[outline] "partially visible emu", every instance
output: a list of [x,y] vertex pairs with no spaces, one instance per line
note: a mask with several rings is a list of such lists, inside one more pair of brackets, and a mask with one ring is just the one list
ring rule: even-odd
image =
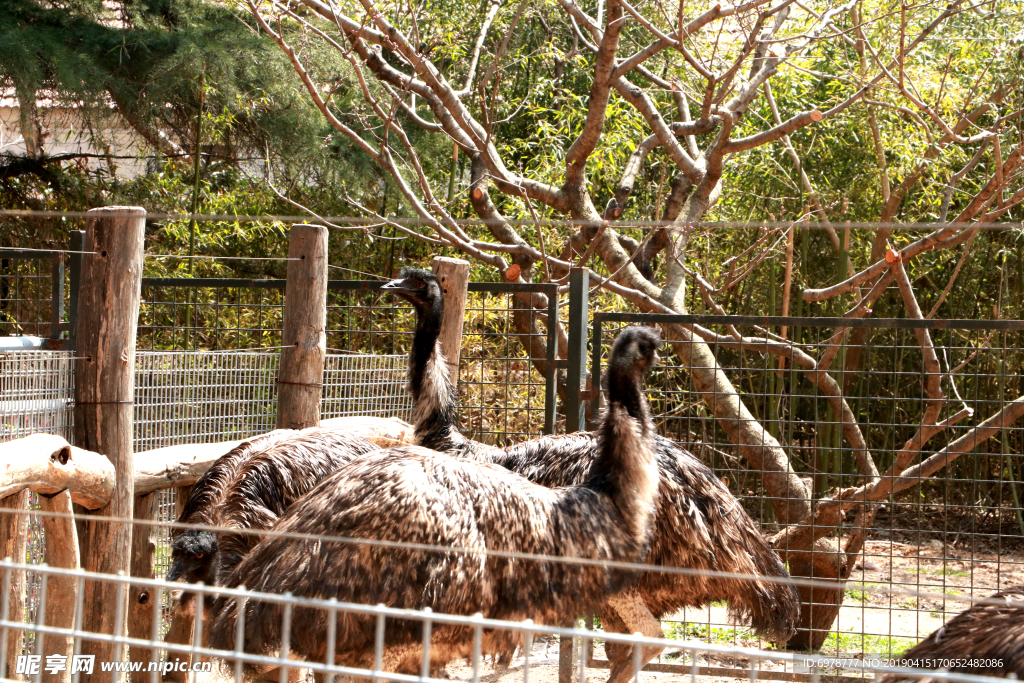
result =
[[[288,511],[274,530],[283,534],[264,539],[239,565],[228,582],[263,592],[418,609],[512,620],[532,618],[546,623],[596,607],[628,581],[632,573],[594,563],[571,562],[573,558],[634,562],[643,560],[657,489],[657,475],[650,448],[653,429],[642,389],[643,374],[657,359],[658,334],[646,328],[623,330],[613,345],[609,370],[609,402],[599,430],[597,458],[586,483],[557,490],[535,485],[499,466],[456,458],[419,447],[400,447],[369,455],[337,471]],[[341,611],[336,626],[336,663],[365,666],[374,649],[375,616]],[[282,605],[249,599],[245,607],[245,651],[253,653],[274,652],[282,641]],[[295,607],[291,617],[290,650],[308,659],[325,661],[328,618],[324,609]],[[388,619],[385,634],[385,670],[393,671],[420,648],[421,621]],[[435,666],[471,653],[472,628],[436,623],[432,630],[431,661]],[[237,602],[228,598],[218,610],[210,632],[211,647],[233,650]],[[515,648],[518,635],[488,630],[482,643],[485,653]],[[566,557],[565,561],[511,557],[495,552]],[[384,541],[394,545],[364,545],[353,539]],[[286,533],[316,535],[316,539],[289,537]],[[322,540],[325,535],[346,539],[334,543]]]
[[172,564],[166,579],[220,585],[241,560],[259,541],[259,535],[244,531],[269,529],[290,506],[335,470],[361,456],[380,449],[377,445],[368,440],[337,429],[315,427],[302,430],[278,430],[244,442],[217,460],[194,486],[178,520],[181,524],[237,529],[239,532],[218,532],[206,529],[174,529],[171,542]]
[[[959,614],[899,658],[907,660],[915,660],[932,669],[947,668],[951,671],[978,675],[1004,677],[1015,674],[1017,679],[1024,679],[1024,583],[998,592]],[[917,683],[921,678],[896,674],[889,674],[877,679],[881,683]],[[952,660],[976,660],[980,665],[950,667],[942,662]]]
[[[656,435],[654,449],[660,474],[658,502],[647,563],[720,573],[735,572],[757,578],[734,579],[698,574],[678,574],[651,571],[642,573],[634,590],[611,600],[599,613],[606,630],[630,633],[639,631],[649,636],[665,637],[657,620],[686,607],[696,607],[725,599],[734,618],[750,621],[756,632],[782,644],[792,635],[799,615],[799,599],[795,588],[787,583],[788,572],[749,516],[711,470],[675,442]],[[417,313],[417,324],[410,353],[409,376],[414,403],[412,420],[418,445],[476,460],[496,463],[542,486],[557,487],[579,484],[590,477],[597,458],[597,435],[589,432],[543,437],[501,449],[467,439],[459,430],[457,400],[438,341],[443,313],[443,297],[437,277],[423,269],[404,269],[398,278],[382,287],[411,302]],[[609,683],[625,683],[633,666],[632,647],[611,645],[606,649],[613,668]],[[648,647],[643,654],[645,664],[661,651]],[[512,654],[501,653],[506,661]]]

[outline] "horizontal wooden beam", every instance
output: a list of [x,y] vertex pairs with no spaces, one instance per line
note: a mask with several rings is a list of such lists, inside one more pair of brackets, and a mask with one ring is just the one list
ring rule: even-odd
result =
[[[134,458],[135,478],[135,494],[141,496],[157,490],[192,485],[221,457],[248,439],[202,444],[183,444],[137,453]],[[359,417],[344,417],[325,420],[321,423],[321,428],[337,429],[366,438],[382,448],[413,444],[413,426],[397,418]]]
[[0,444],[0,499],[27,489],[43,495],[51,495],[66,491],[70,493],[72,501],[92,510],[102,508],[110,501],[115,489],[115,469],[110,460],[103,455],[72,446],[62,437],[46,434],[35,434]]

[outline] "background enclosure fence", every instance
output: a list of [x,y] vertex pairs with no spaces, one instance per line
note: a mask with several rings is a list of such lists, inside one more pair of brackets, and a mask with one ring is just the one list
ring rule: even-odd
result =
[[[1021,341],[1024,322],[927,320],[770,318],[747,316],[663,315],[595,313],[592,336],[594,382],[600,383],[601,365],[618,330],[628,324],[699,325],[718,333],[723,343],[710,343],[719,366],[732,380],[752,414],[782,446],[799,475],[813,487],[814,499],[861,485],[865,480],[837,414],[808,374],[751,344],[745,348],[730,335],[730,325],[746,338],[771,338],[795,345],[815,359],[836,342],[832,335],[842,326],[867,331],[861,353],[869,372],[846,373],[843,359],[854,347],[841,341],[832,373],[853,413],[880,472],[884,472],[920,425],[927,401],[920,347],[913,330],[928,328],[941,364],[942,384],[948,399],[940,420],[967,407],[973,415],[931,438],[922,451],[920,461],[935,453],[1024,393],[1019,369],[1024,363]],[[934,594],[980,596],[1024,582],[1024,528],[1021,513],[1024,425],[1015,422],[929,477],[920,478],[885,501],[870,528],[857,527],[855,514],[848,514],[832,537],[842,542],[859,529],[867,532],[866,545],[845,588],[844,604],[821,652],[849,656],[900,655],[963,608]],[[723,431],[677,355],[667,353],[648,381],[648,396],[660,433],[677,441],[710,466],[769,535],[781,529],[764,480],[767,471],[753,468]],[[753,634],[729,621],[723,604],[705,610],[688,609],[663,623],[667,633],[721,642],[756,644]],[[674,326],[665,341],[688,345],[688,333]],[[889,588],[933,594],[926,598],[887,593]]]
[[[1012,424],[944,469],[897,493],[880,508],[822,652],[843,655],[900,654],[965,606],[956,598],[979,597],[1024,580],[1024,458],[1024,426]],[[274,428],[285,280],[227,278],[144,278],[136,363],[135,452],[171,445],[245,438]],[[941,367],[948,413],[969,407],[973,415],[930,440],[922,457],[932,454],[1023,393],[1022,323],[1015,321],[914,321],[886,318],[855,320],[696,315],[671,317],[674,324],[703,325],[725,338],[732,327],[744,335],[783,339],[819,359],[838,325],[860,330],[856,345],[843,338],[830,371],[854,414],[879,470],[884,470],[919,424],[928,399],[914,326],[930,329]],[[557,341],[544,316],[567,316],[554,284],[470,283],[459,376],[462,427],[468,436],[501,446],[565,428],[556,408],[556,395],[585,389],[566,385],[565,361],[555,361]],[[379,291],[380,281],[329,281],[326,360],[321,416],[368,415],[408,417],[412,402],[405,388],[406,357],[415,323],[414,312],[405,302]],[[806,374],[756,349],[711,342],[712,351],[754,417],[779,442],[816,498],[861,484],[865,479],[833,408]],[[764,487],[764,473],[750,466],[724,432],[678,358],[668,352],[648,383],[652,409],[662,434],[680,442],[716,472],[768,534],[779,530],[776,509]],[[0,351],[0,441],[41,430],[72,440],[74,351]],[[35,335],[55,341],[74,332],[74,255],[4,252],[0,270],[0,334]],[[663,621],[666,635],[708,643],[707,659],[717,657],[715,647],[765,646],[751,632],[728,619],[724,603],[686,610]],[[600,387],[601,359],[621,325],[663,323],[666,317],[595,310],[622,303],[598,293],[591,308],[594,386]],[[758,296],[772,291],[779,266],[771,259],[763,281],[752,278],[730,295],[740,310],[759,310]],[[808,284],[814,284],[814,256],[805,245],[828,247],[824,235],[801,229],[797,252]],[[1003,254],[1006,295],[1024,293],[1024,270],[1019,250],[1013,258],[1021,278],[1012,277]],[[678,672],[693,665],[690,655],[665,653],[657,665]],[[158,575],[165,573],[169,556],[167,527],[158,527]],[[32,519],[29,563],[42,561],[41,525]],[[161,520],[174,519],[176,490],[161,490]],[[547,294],[550,304],[544,314],[522,304],[522,295]],[[827,315],[843,309],[836,303],[797,305],[796,311]],[[851,513],[832,536],[841,541],[859,530]],[[29,581],[29,620],[34,619],[39,582]],[[962,275],[984,279],[973,259],[968,260]],[[848,371],[850,354],[861,354],[860,370]],[[831,281],[835,269],[829,261],[820,280]],[[694,310],[701,310],[694,287],[689,296]],[[958,288],[950,293],[949,302],[964,298]]]
[[[136,353],[133,450],[137,453],[168,446],[241,440],[275,429],[279,352],[224,352],[140,351]],[[0,352],[0,443],[35,433],[56,434],[74,444],[74,354],[69,351],[43,351]],[[412,404],[406,388],[407,356],[332,354],[326,357],[322,394],[323,419],[359,414],[409,419]],[[27,561],[34,566],[43,563],[45,539],[39,517],[30,515]],[[156,548],[156,576],[164,577],[170,566],[170,528],[163,526],[154,528]],[[164,488],[155,493],[159,498],[159,521],[166,522],[177,520],[177,488]],[[27,584],[26,621],[33,624],[37,614],[39,575],[30,572]],[[39,509],[35,493],[31,500],[32,509]],[[30,651],[34,643],[29,638],[24,647]],[[166,612],[170,602],[161,605]]]

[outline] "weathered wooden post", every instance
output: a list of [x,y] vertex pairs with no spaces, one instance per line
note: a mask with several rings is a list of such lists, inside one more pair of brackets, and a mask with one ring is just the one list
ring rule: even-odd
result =
[[[26,562],[28,527],[29,490],[23,490],[0,500],[0,555],[21,563]],[[22,622],[25,618],[25,599],[26,579],[25,572],[12,569],[10,573],[9,603],[7,621]],[[24,631],[10,629],[6,633],[6,643],[3,676],[15,680],[24,680],[23,676],[15,674],[17,656],[21,654]]]
[[[94,513],[99,516],[131,520],[133,513],[132,408],[136,335],[140,303],[146,211],[139,207],[106,207],[89,211],[84,253],[78,302],[77,355],[75,370],[75,437],[77,446],[106,455],[114,465],[117,485],[109,504]],[[113,575],[130,570],[131,523],[93,520],[87,512],[84,516],[81,559],[85,570]],[[127,610],[116,610],[116,605],[124,605],[128,594],[124,583],[89,581],[85,583],[83,626],[86,631],[118,635],[126,634]],[[110,674],[102,672],[99,662],[125,660],[125,645],[82,639],[81,653],[95,656],[97,663],[92,674],[82,674],[81,683],[108,683]],[[115,623],[119,611],[122,619]]]
[[328,229],[324,226],[297,224],[290,231],[284,318],[283,343],[278,382],[277,428],[301,429],[319,425],[322,387],[326,350],[326,317]]
[[[45,561],[48,566],[75,570],[80,568],[80,558],[78,538],[72,507],[72,498],[70,492],[65,490],[53,496],[39,496],[41,511],[60,516],[43,516],[42,521],[46,541],[45,548]],[[68,629],[73,629],[78,591],[78,581],[75,577],[59,576],[49,576],[47,586],[47,598],[45,620],[46,626]],[[49,634],[45,636],[43,651],[45,655],[62,655],[70,662],[74,649],[74,638],[53,634]],[[71,683],[70,667],[63,671],[51,674],[44,671],[41,676],[41,680],[53,683]]]
[[[159,608],[156,590],[142,586],[131,586],[129,590],[128,633],[132,638],[152,639],[153,610]],[[141,578],[155,578],[156,546],[154,539],[155,525],[137,522],[132,528],[131,559],[131,576]],[[159,491],[134,496],[134,519],[142,522],[158,520],[159,506]],[[140,663],[144,669],[152,659],[152,649],[132,646],[128,651],[132,662]]]
[[440,280],[444,302],[444,314],[439,339],[445,357],[453,387],[457,387],[459,375],[459,366],[469,278],[469,263],[463,260],[444,257],[435,257],[432,261],[432,271]]
[[[165,637],[165,642],[179,644],[187,644],[191,643],[194,626],[194,620],[190,600],[182,601],[179,591],[179,596],[172,596],[172,601],[170,613],[171,622]],[[175,519],[180,518],[193,487],[190,485],[179,487],[175,490]],[[182,671],[172,671],[165,674],[162,680],[183,683],[187,680],[189,674]],[[176,659],[187,660],[191,666],[191,657],[188,653],[174,652],[168,654],[168,661]]]

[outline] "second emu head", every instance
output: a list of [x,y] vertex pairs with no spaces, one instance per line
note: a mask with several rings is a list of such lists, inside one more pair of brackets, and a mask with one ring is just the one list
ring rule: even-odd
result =
[[201,581],[210,584],[209,574],[214,556],[218,550],[218,538],[214,532],[195,529],[188,529],[174,539],[171,545],[171,566],[165,580],[172,581],[181,579],[188,583],[195,583]]
[[410,268],[404,268],[396,279],[392,280],[381,287],[382,290],[389,291],[407,300],[417,309],[418,317],[422,320],[436,317],[439,321],[443,312],[443,294],[439,279],[432,273],[424,269]]
[[652,328],[632,326],[624,329],[616,338],[613,344],[607,369],[608,379],[608,398],[622,404],[629,414],[639,420],[647,415],[647,408],[642,393],[645,374],[660,360],[657,351],[661,343],[660,331]]

